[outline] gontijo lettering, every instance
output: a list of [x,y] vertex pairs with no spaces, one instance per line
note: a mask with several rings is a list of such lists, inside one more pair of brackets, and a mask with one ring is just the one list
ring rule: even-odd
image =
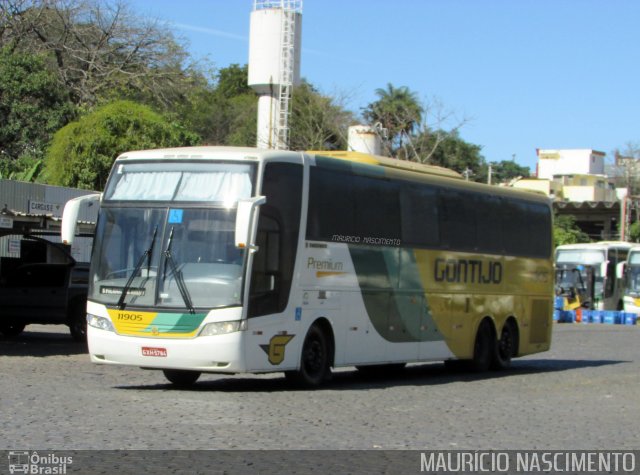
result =
[[436,258],[434,268],[434,278],[436,282],[459,283],[496,284],[500,284],[502,280],[503,274],[502,264],[497,261],[490,261],[458,259],[452,259]]

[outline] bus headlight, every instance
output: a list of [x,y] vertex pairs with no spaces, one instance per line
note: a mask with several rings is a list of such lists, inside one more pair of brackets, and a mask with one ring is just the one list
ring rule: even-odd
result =
[[246,320],[236,320],[238,321],[216,322],[206,324],[200,332],[199,336],[208,336],[221,335],[235,332],[239,331],[246,330]]
[[107,331],[115,331],[112,323],[109,319],[91,314],[87,314],[87,324],[92,327]]

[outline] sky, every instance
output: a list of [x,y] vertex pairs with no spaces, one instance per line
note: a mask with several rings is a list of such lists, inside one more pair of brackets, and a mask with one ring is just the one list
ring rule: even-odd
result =
[[[486,161],[512,160],[535,171],[537,149],[593,149],[605,152],[610,160],[614,149],[624,150],[629,144],[640,144],[640,2],[631,0],[303,0],[301,75],[323,93],[338,97],[348,109],[358,114],[377,98],[375,91],[388,85],[408,87],[429,109],[427,124],[448,130],[460,125],[459,134],[465,141],[480,145]],[[128,0],[134,13],[161,20],[188,44],[187,48],[194,58],[208,58],[216,68],[248,63],[249,16],[253,8],[253,0]]]

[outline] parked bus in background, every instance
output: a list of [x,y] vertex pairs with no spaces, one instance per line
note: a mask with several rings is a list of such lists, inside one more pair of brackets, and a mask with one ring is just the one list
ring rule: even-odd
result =
[[640,247],[634,247],[629,251],[625,273],[625,284],[624,307],[625,312],[640,314]]
[[87,309],[89,353],[93,362],[163,370],[167,379],[177,385],[193,384],[201,373],[280,372],[302,385],[315,386],[327,379],[334,367],[397,368],[411,362],[463,360],[476,370],[508,368],[513,357],[544,351],[550,348],[553,305],[553,273],[550,201],[542,195],[467,182],[450,170],[356,153],[340,152],[297,152],[215,147],[135,151],[121,155],[115,162],[101,201],[91,266]]
[[[556,293],[560,295],[578,279],[587,288],[583,291],[590,296],[588,301],[582,303],[588,308],[596,310],[623,310],[624,287],[623,270],[630,250],[634,245],[626,242],[615,242],[603,241],[605,242],[563,245],[556,247]],[[575,275],[579,273],[579,279]]]

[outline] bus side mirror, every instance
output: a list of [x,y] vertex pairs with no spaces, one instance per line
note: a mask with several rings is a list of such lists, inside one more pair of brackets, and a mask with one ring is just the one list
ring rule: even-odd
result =
[[618,263],[616,269],[616,276],[619,280],[625,278],[627,261],[623,261],[623,262]]
[[600,275],[604,278],[608,277],[608,272],[607,274],[608,269],[608,265],[609,261],[605,261],[600,264]]
[[90,205],[94,202],[98,202],[101,198],[102,194],[88,194],[69,200],[65,205],[63,212],[61,228],[61,239],[63,244],[70,247],[73,243],[76,232],[77,220],[81,206],[86,203]]
[[250,241],[253,239],[252,226],[253,217],[255,209],[266,202],[266,197],[260,196],[238,201],[235,231],[235,244],[238,249],[255,249],[255,245]]

